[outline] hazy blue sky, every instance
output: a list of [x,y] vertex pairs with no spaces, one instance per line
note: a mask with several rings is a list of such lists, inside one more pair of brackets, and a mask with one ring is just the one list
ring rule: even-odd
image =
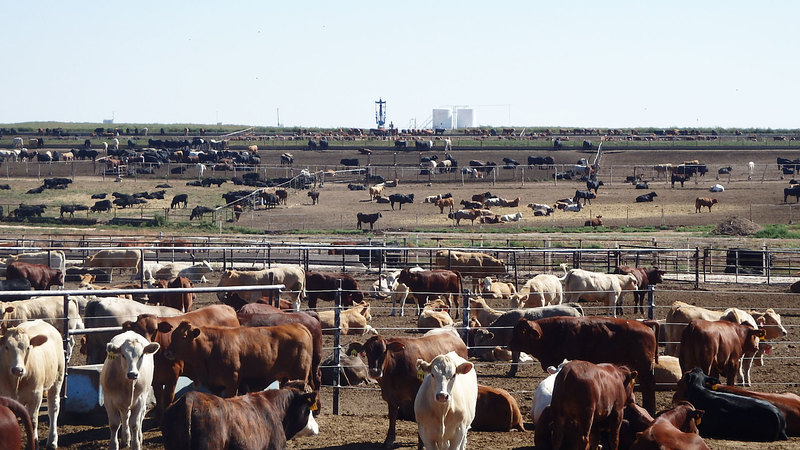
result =
[[386,99],[389,119],[399,128],[407,128],[415,118],[420,127],[431,115],[431,109],[451,105],[473,106],[480,125],[629,127],[641,126],[800,127],[798,108],[800,1],[463,1],[233,1],[144,1],[132,2],[104,1],[4,1],[0,40],[0,123],[54,120],[95,123],[114,114],[117,122],[277,124],[277,110],[285,126],[374,127],[375,100]]

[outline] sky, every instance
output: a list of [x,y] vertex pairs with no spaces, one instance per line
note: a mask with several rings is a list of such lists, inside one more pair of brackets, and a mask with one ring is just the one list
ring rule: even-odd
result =
[[398,128],[429,127],[433,108],[472,107],[480,126],[798,128],[800,58],[795,53],[800,42],[800,1],[501,1],[235,1],[7,1],[3,1],[3,24],[0,28],[0,124],[34,121],[97,122],[114,117],[116,123],[221,123],[258,126],[375,128],[375,101],[386,100],[387,120]]

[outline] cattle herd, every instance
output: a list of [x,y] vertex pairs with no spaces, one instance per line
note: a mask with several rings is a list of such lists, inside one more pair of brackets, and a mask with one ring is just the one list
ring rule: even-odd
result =
[[[38,441],[39,408],[46,398],[49,418],[47,446],[57,447],[61,388],[73,345],[61,344],[66,316],[71,330],[102,328],[81,338],[80,350],[88,364],[101,364],[99,377],[110,433],[109,448],[142,448],[144,419],[151,389],[156,402],[151,413],[160,425],[159,445],[170,448],[285,448],[289,439],[323,433],[327,414],[319,393],[337,380],[342,386],[376,383],[388,408],[388,426],[383,445],[393,447],[401,432],[397,420],[416,420],[418,443],[426,448],[466,448],[470,431],[526,431],[526,419],[515,397],[475,370],[482,361],[508,363],[507,377],[517,377],[521,364],[534,360],[550,375],[540,383],[533,397],[531,442],[538,448],[708,448],[703,438],[769,442],[800,436],[800,396],[751,391],[751,372],[771,350],[770,341],[787,335],[776,311],[710,310],[681,302],[674,302],[665,321],[622,319],[624,295],[629,292],[642,312],[647,287],[663,282],[663,269],[621,266],[611,274],[561,266],[562,274],[541,273],[517,285],[499,279],[508,277],[507,261],[486,253],[439,249],[430,268],[406,267],[384,272],[365,287],[345,273],[308,271],[297,265],[279,265],[259,270],[229,269],[220,274],[219,287],[257,286],[254,290],[219,291],[213,303],[197,308],[195,293],[169,291],[170,287],[190,288],[205,282],[216,267],[208,264],[142,262],[139,250],[107,249],[95,252],[68,269],[79,272],[86,296],[36,296],[36,292],[63,285],[67,259],[61,251],[16,254],[6,259],[5,289],[32,293],[3,303],[0,345],[0,411],[22,421],[0,422],[0,435],[16,442]],[[392,315],[405,315],[405,302],[414,302],[421,335],[386,336],[371,326],[371,303],[392,300]],[[115,286],[130,289],[130,296],[104,296],[96,279],[111,270],[127,273],[164,293],[136,294],[139,284]],[[338,299],[346,309],[341,311],[339,334],[354,336],[350,344],[337,350],[342,370],[337,378],[333,354],[325,358],[322,336],[336,333],[334,311],[327,306]],[[205,389],[175,397],[176,385],[183,374]],[[658,390],[675,390],[672,407],[656,416]],[[637,403],[634,386],[641,391],[641,404]],[[273,290],[272,285],[284,285],[284,293]],[[281,388],[264,390],[275,381]]]

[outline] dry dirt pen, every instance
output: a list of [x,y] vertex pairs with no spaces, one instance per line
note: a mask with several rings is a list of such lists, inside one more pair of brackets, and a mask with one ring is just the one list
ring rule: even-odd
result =
[[[548,271],[559,273],[558,264],[578,262],[583,268],[605,272],[619,262],[644,266],[672,257],[686,261],[676,272],[668,268],[667,281],[655,289],[653,316],[663,321],[672,302],[678,300],[714,309],[733,307],[761,310],[772,308],[781,314],[789,335],[772,343],[773,349],[764,366],[753,370],[753,389],[771,392],[800,392],[796,371],[800,364],[797,335],[800,324],[800,313],[794,293],[789,295],[785,279],[772,278],[769,285],[762,276],[743,274],[728,274],[720,280],[705,280],[703,276],[711,277],[712,273],[694,272],[695,267],[703,267],[694,248],[626,249],[511,249],[483,248],[482,251],[495,255],[508,263],[508,270],[503,279],[520,285],[533,274]],[[300,264],[311,270],[344,271],[356,278],[362,290],[378,279],[379,272],[414,264],[430,267],[432,255],[440,248],[380,248],[378,253],[374,247],[316,245],[280,245],[264,242],[250,242],[247,246],[240,241],[238,246],[230,242],[227,246],[151,248],[144,250],[147,261],[195,260],[208,259],[216,267],[259,268],[280,262]],[[340,415],[332,415],[333,387],[322,388],[323,413],[320,419],[321,432],[319,436],[292,441],[288,448],[380,448],[387,429],[386,408],[375,385],[341,388]],[[529,415],[534,390],[545,374],[536,362],[525,363],[515,379],[504,377],[509,363],[475,361],[480,383],[506,389],[517,399],[523,411],[527,429],[533,428]],[[90,423],[80,418],[65,419],[59,428],[61,445],[66,448],[106,448],[107,428],[103,421]],[[406,309],[406,316],[389,316],[392,305],[388,299],[369,298],[373,317],[371,325],[385,336],[420,336],[412,306]],[[469,448],[533,448],[533,432],[470,433]],[[795,448],[800,445],[797,437],[786,443],[755,444],[736,442],[710,441],[711,448]],[[412,447],[416,444],[415,423],[399,421],[397,442],[402,447]],[[70,265],[82,261],[82,255],[93,253],[97,241],[91,238],[81,246],[66,248]],[[145,448],[161,448],[160,433],[154,420],[149,417],[145,424]],[[200,292],[195,306],[200,307],[217,302],[216,295]],[[587,314],[605,314],[606,307],[593,303],[581,303]],[[672,391],[657,394],[658,410],[669,408]],[[345,346],[354,341],[364,342],[365,337],[341,336],[340,345]],[[113,282],[128,281],[132,272],[114,272]],[[324,337],[325,357],[333,350],[333,335]],[[498,309],[508,309],[503,300],[489,300],[490,305]],[[220,273],[216,270],[209,278],[208,286],[217,285]],[[70,365],[81,364],[81,358],[76,351]],[[643,318],[634,314],[626,306],[625,318]],[[322,301],[318,309],[331,309],[333,304]],[[626,294],[625,305],[631,305],[631,295]],[[8,248],[2,251],[13,253],[22,249]],[[213,238],[203,238],[196,241],[213,242]],[[66,288],[75,288],[74,282],[68,282]]]

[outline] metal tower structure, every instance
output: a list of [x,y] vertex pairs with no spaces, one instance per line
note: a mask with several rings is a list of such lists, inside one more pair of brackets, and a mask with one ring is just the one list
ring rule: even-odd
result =
[[379,128],[383,128],[386,122],[386,102],[379,98],[379,101],[375,101],[376,109],[376,122]]

